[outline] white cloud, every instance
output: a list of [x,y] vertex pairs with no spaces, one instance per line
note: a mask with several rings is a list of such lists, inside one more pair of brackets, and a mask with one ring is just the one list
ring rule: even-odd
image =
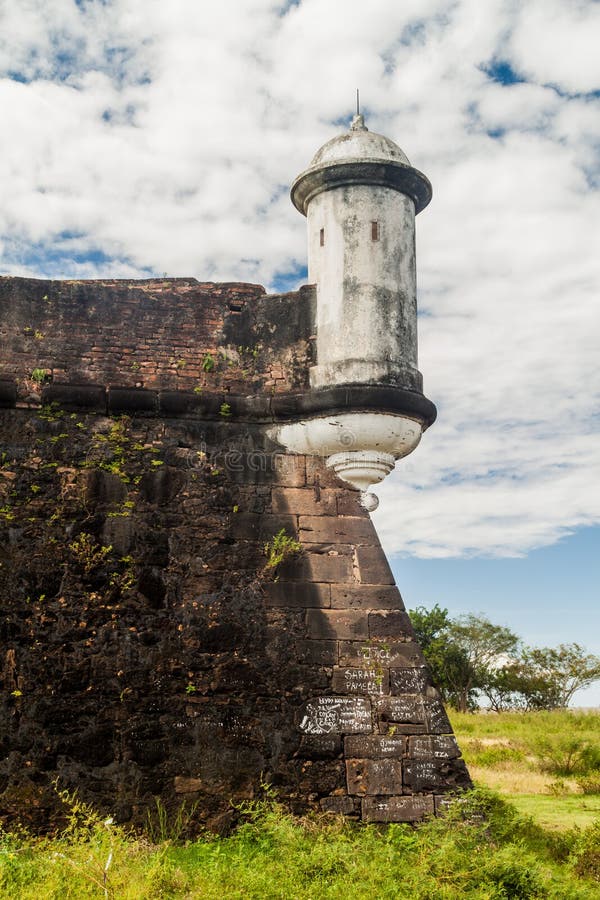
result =
[[[566,531],[598,520],[598,439],[591,414],[600,392],[598,369],[598,175],[600,59],[592,42],[600,7],[596,3],[494,0],[372,0],[303,0],[296,4],[262,0],[223,0],[218,4],[122,0],[104,3],[67,0],[5,0],[0,9],[0,105],[4,129],[0,160],[0,271],[53,277],[146,276],[151,272],[267,283],[305,263],[305,223],[288,202],[288,185],[352,109],[354,89],[359,85],[370,127],[392,136],[434,183],[434,202],[418,219],[418,264],[421,308],[420,363],[428,395],[440,406],[440,419],[416,451],[379,490],[383,502],[375,517],[388,551],[425,555],[518,554],[558,539]],[[502,85],[493,75],[501,73],[527,82]]]

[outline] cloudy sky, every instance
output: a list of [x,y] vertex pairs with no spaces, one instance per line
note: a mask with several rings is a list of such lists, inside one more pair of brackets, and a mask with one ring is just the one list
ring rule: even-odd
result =
[[[388,552],[399,559],[426,560],[442,574],[444,561],[508,560],[567,546],[600,534],[599,342],[600,226],[600,3],[589,0],[307,0],[285,3],[272,0],[0,0],[0,273],[48,277],[147,277],[153,274],[185,275],[207,280],[249,280],[275,290],[294,287],[305,279],[305,222],[289,203],[289,185],[319,145],[347,126],[358,85],[369,128],[392,137],[434,184],[434,201],[417,219],[421,367],[427,393],[438,405],[439,418],[418,449],[379,490],[381,505],[374,518]],[[594,637],[579,636],[600,651],[600,620]]]

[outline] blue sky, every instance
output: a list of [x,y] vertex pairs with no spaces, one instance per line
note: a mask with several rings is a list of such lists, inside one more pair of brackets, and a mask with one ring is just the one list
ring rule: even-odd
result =
[[[468,613],[482,613],[496,623],[510,627],[530,646],[556,646],[561,643],[577,642],[600,656],[600,605],[598,598],[600,579],[600,526],[579,530],[557,544],[532,551],[522,558],[422,559],[407,556],[393,559],[392,567],[406,606],[411,610],[420,605],[430,608],[437,603],[448,610],[452,618]],[[600,683],[576,694],[574,705],[586,706],[600,705]]]
[[0,149],[0,273],[59,278],[178,276],[259,282],[274,290],[293,289],[306,278],[306,224],[289,203],[289,185],[323,143],[346,125],[358,85],[368,126],[394,139],[433,183],[433,202],[417,219],[420,366],[427,394],[438,405],[438,421],[378,491],[381,503],[373,517],[409,605],[438,601],[455,612],[482,610],[537,644],[576,640],[599,653],[596,549],[600,519],[599,339],[600,105],[600,3],[589,0],[402,0],[295,0],[226,0],[214,5],[180,0],[6,0],[0,7],[0,107],[5,138]]

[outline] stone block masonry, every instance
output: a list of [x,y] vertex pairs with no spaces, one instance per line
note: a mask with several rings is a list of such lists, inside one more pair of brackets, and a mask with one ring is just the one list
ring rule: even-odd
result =
[[[324,395],[307,388],[314,332],[313,291],[270,297],[254,285],[208,285],[185,279],[138,282],[49,282],[0,278],[0,657],[0,815],[6,824],[19,819],[40,832],[59,822],[64,811],[51,783],[55,780],[118,821],[143,824],[157,797],[171,812],[197,800],[196,822],[221,831],[235,822],[235,804],[256,795],[265,779],[298,814],[314,808],[375,821],[416,821],[443,808],[444,798],[470,784],[467,772],[370,519],[357,499],[317,458],[288,455],[267,435],[270,422],[353,401],[349,389]],[[282,529],[302,549],[268,569],[265,547]],[[360,395],[373,409],[393,405],[393,393],[374,390]]]

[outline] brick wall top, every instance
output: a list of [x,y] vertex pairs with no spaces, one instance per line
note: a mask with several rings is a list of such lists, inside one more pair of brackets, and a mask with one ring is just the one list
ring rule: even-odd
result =
[[37,399],[46,383],[115,385],[150,389],[194,391],[274,394],[306,387],[312,349],[312,288],[281,295],[267,295],[260,285],[235,283],[217,284],[188,279],[109,280],[97,281],[48,281],[0,276],[0,379],[16,381],[19,400]]

